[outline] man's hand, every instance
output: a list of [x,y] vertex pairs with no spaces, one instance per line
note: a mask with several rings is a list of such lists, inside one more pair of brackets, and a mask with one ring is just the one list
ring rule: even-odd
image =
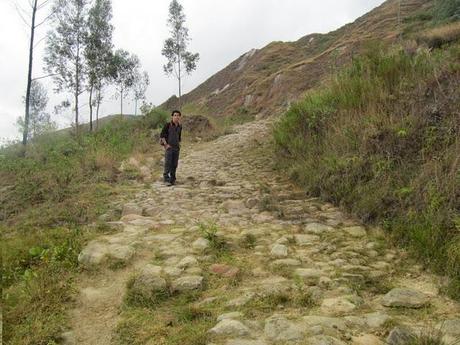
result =
[[170,145],[166,143],[164,146],[166,151],[168,149],[171,147]]

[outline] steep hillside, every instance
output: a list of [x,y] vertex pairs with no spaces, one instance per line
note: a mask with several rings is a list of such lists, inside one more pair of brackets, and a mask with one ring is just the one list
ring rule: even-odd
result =
[[[253,49],[240,57],[225,68],[211,77],[199,86],[184,96],[183,104],[189,104],[190,110],[218,115],[230,115],[241,112],[265,116],[284,109],[294,100],[340,66],[351,61],[352,56],[356,55],[368,41],[375,40],[390,42],[395,41],[399,35],[398,18],[398,0],[389,0],[354,22],[327,34],[310,34],[294,42],[273,42],[261,49]],[[401,20],[419,11],[432,6],[433,0],[411,0],[402,2],[401,11]],[[169,109],[177,106],[177,98],[174,96],[162,105]]]

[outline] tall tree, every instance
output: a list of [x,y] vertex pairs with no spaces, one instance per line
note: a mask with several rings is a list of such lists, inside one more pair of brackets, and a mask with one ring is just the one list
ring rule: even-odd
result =
[[[56,124],[50,119],[50,114],[46,112],[46,109],[48,101],[47,91],[39,81],[32,81],[29,97],[29,123],[27,124],[29,127],[27,141],[34,137],[56,128]],[[22,133],[24,133],[26,124],[24,119],[21,117],[16,121]],[[26,97],[24,97],[24,102],[26,101]]]
[[181,86],[182,79],[185,74],[189,74],[196,69],[196,64],[199,59],[199,53],[193,54],[187,51],[187,46],[190,40],[188,32],[188,28],[185,27],[185,16],[182,5],[176,0],[172,0],[169,7],[169,12],[168,25],[170,29],[171,37],[165,40],[162,51],[162,55],[166,57],[168,61],[163,67],[166,74],[171,76],[173,73],[178,80],[179,90],[179,109],[181,106],[181,97],[182,93]]
[[[24,10],[17,6],[18,13],[24,21],[30,28],[29,53],[28,65],[27,82],[25,101],[25,111],[22,128],[23,132],[22,131],[23,136],[22,143],[26,147],[29,136],[30,108],[30,101],[32,84],[33,60],[34,49],[35,31],[38,27],[48,20],[49,16],[45,18],[45,19],[38,23],[36,20],[37,16],[37,12],[44,8],[48,4],[49,0],[40,1],[36,0],[33,0],[28,2],[31,7],[30,11],[23,15]],[[29,23],[25,16],[30,16],[31,21]]]
[[135,54],[131,54],[123,49],[118,49],[114,54],[112,59],[111,68],[111,74],[115,77],[113,78],[120,100],[120,114],[123,115],[123,101],[131,89],[133,88],[135,80],[140,64],[139,58]]
[[149,78],[148,73],[144,71],[142,74],[138,73],[136,74],[134,83],[133,88],[133,95],[135,103],[135,115],[137,115],[137,109],[138,101],[141,100],[145,99],[145,94],[149,84]]
[[[109,68],[112,55],[112,37],[113,27],[110,23],[112,16],[112,7],[111,0],[96,0],[93,6],[89,11],[88,20],[88,33],[85,50],[85,54],[87,65],[88,82],[87,87],[89,94],[90,126],[90,130],[93,131],[93,106],[95,102],[99,110],[99,106],[101,99],[101,93],[104,82],[109,76]],[[93,101],[93,95],[96,91],[96,102]],[[98,112],[96,121],[98,122]]]
[[84,84],[86,76],[84,51],[87,40],[87,27],[86,29],[88,9],[87,8],[88,0],[55,0],[53,20],[54,28],[48,35],[47,44],[44,60],[47,72],[52,74],[56,85],[56,91],[60,92],[64,91],[68,91],[73,94],[74,100],[76,134],[78,135],[79,131],[79,96],[84,90]]

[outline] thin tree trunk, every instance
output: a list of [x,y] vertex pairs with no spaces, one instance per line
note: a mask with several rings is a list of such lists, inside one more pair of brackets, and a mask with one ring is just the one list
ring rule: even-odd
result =
[[92,100],[93,87],[92,84],[90,89],[89,96],[89,100],[90,118],[90,132],[94,131],[93,130],[93,119],[92,115],[93,111]]
[[180,56],[180,52],[178,55],[178,73],[179,91],[179,110],[181,110],[181,66],[180,61],[181,63]]
[[120,95],[121,106],[121,110],[120,115],[123,116],[123,90],[121,90]]
[[97,97],[97,101],[96,118],[96,130],[98,130],[98,119],[100,104],[101,98],[100,100],[101,91],[102,90],[98,89]]
[[38,0],[35,0],[34,2],[32,15],[31,32],[29,52],[29,65],[27,83],[25,107],[24,129],[22,142],[23,146],[27,145],[28,134],[29,128],[29,119],[30,115],[29,111],[30,103],[30,95],[32,79],[33,57],[34,37],[36,10],[37,12],[37,4]]
[[138,100],[136,98],[135,100],[135,116],[137,116],[137,104]]

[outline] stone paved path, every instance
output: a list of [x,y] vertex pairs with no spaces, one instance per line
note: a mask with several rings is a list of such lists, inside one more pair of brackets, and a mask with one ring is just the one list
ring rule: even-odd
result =
[[[379,229],[367,228],[332,205],[309,198],[300,190],[273,171],[271,158],[266,154],[271,122],[258,121],[236,128],[236,132],[187,150],[181,159],[178,171],[179,184],[171,188],[157,182],[140,190],[134,199],[124,205],[121,221],[108,223],[118,231],[110,235],[103,236],[88,244],[79,257],[81,263],[91,269],[81,277],[77,307],[71,314],[73,330],[67,334],[69,343],[84,344],[115,344],[114,331],[123,316],[120,312],[123,298],[129,289],[144,298],[155,298],[159,293],[178,294],[199,290],[203,292],[201,300],[196,304],[217,303],[219,314],[206,332],[207,344],[245,345],[292,344],[330,345],[341,344],[405,344],[402,340],[409,332],[416,333],[442,322],[446,341],[460,335],[459,305],[438,293],[438,278],[425,273],[402,252],[390,247]],[[224,239],[233,260],[219,259],[220,241]],[[147,344],[157,344],[154,339]]]

